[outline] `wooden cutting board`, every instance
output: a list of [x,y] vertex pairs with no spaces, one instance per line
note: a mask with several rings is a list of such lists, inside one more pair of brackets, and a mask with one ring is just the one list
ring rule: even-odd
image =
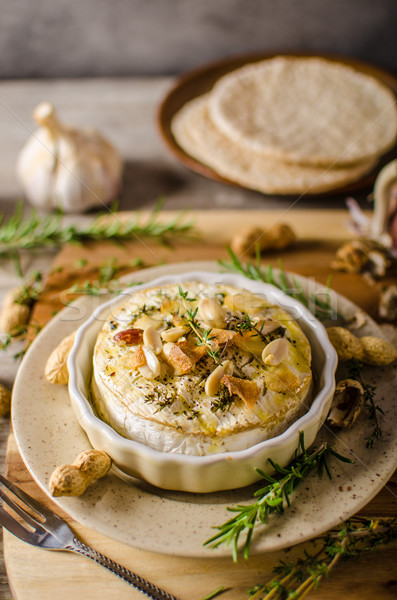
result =
[[[349,234],[343,225],[348,215],[343,211],[293,211],[285,215],[277,211],[220,211],[195,213],[196,222],[202,238],[194,242],[178,243],[171,249],[146,241],[135,241],[121,248],[108,244],[94,244],[86,247],[66,246],[56,258],[43,295],[32,316],[44,325],[69,297],[66,291],[74,281],[95,278],[98,266],[112,257],[124,266],[139,256],[148,267],[163,261],[172,262],[226,258],[225,245],[234,233],[242,227],[250,224],[268,226],[279,220],[290,222],[298,235],[298,242],[293,248],[264,256],[264,262],[275,264],[280,256],[286,269],[307,276],[312,276],[325,283],[331,271],[330,264],[336,249]],[[197,600],[222,584],[231,588],[221,597],[226,600],[235,600],[246,597],[246,592],[253,584],[270,579],[273,567],[281,560],[291,560],[293,555],[313,547],[309,543],[279,552],[253,557],[234,566],[230,558],[195,559],[155,554],[126,546],[85,527],[63,515],[82,539],[88,544],[184,600]],[[68,600],[72,597],[102,600],[112,597],[141,600],[144,596],[104,569],[85,558],[65,553],[48,552],[28,546],[5,531],[4,540],[6,565],[14,600]],[[311,594],[312,599],[332,599],[343,593],[343,597],[351,599],[395,598],[397,587],[395,580],[395,566],[397,559],[397,542],[357,561],[341,564],[336,570],[329,581]],[[334,272],[332,287],[355,302],[376,318],[377,288],[369,285],[361,276]],[[10,479],[18,481],[23,488],[47,505],[55,508],[51,501],[34,483],[20,457],[11,433],[7,453],[7,474]],[[359,513],[368,516],[389,516],[397,514],[397,479],[395,476],[384,489]],[[82,259],[89,261],[82,269],[75,266]]]

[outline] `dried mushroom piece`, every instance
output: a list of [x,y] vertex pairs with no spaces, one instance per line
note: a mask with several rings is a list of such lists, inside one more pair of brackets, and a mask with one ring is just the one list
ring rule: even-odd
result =
[[143,349],[140,345],[133,353],[131,356],[131,361],[130,359],[131,366],[133,369],[141,367],[145,365],[146,363],[146,357]]
[[207,350],[205,346],[195,346],[185,339],[177,343],[168,342],[163,347],[164,358],[169,365],[174,368],[176,375],[182,375],[188,373],[203,356],[207,354]]
[[365,325],[367,321],[367,317],[365,313],[361,310],[357,310],[347,321],[348,328],[351,330],[356,330],[360,329]]
[[237,332],[229,330],[219,329],[212,329],[210,332],[210,340],[219,347],[224,346],[232,342],[237,334]]
[[331,267],[336,270],[351,273],[360,273],[365,275],[372,279],[379,279],[385,276],[387,270],[390,266],[392,262],[390,252],[386,247],[372,240],[362,238],[350,241],[340,247],[337,251],[335,260],[331,263]]
[[230,395],[236,395],[240,397],[244,402],[251,410],[259,399],[260,393],[257,384],[253,381],[242,379],[228,375],[224,375],[220,381],[226,386],[228,390]]
[[352,379],[347,379],[339,382],[336,387],[330,411],[327,420],[329,424],[345,429],[351,427],[356,420],[364,404],[364,389],[362,385],[359,381]]

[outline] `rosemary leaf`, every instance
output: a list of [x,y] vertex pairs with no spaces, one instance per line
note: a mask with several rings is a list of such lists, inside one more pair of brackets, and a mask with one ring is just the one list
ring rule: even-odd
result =
[[299,301],[307,307],[320,320],[334,319],[338,317],[343,318],[342,315],[336,314],[331,302],[329,280],[327,284],[324,300],[319,298],[314,294],[307,298],[294,277],[289,278],[284,270],[282,263],[279,260],[279,272],[276,278],[272,265],[266,267],[261,265],[257,255],[256,264],[248,260],[244,265],[230,247],[227,249],[230,259],[229,261],[218,261],[221,267],[227,270],[239,273],[250,279],[270,284],[280,289],[285,293]]
[[160,212],[163,202],[159,202],[145,223],[136,216],[127,220],[113,219],[107,219],[108,213],[101,213],[89,224],[85,226],[71,225],[65,226],[62,222],[63,215],[59,213],[49,215],[43,219],[34,208],[27,216],[23,217],[23,204],[18,202],[13,215],[5,222],[0,220],[0,258],[19,260],[21,252],[35,250],[56,249],[67,243],[78,243],[82,244],[92,241],[111,241],[115,243],[122,243],[130,240],[137,239],[141,236],[155,239],[161,242],[170,244],[176,238],[185,238],[194,235],[193,222],[185,219],[183,213],[166,221],[160,218]]

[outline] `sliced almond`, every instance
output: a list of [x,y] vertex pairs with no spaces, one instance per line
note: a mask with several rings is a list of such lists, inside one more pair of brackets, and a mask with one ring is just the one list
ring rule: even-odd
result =
[[260,393],[259,389],[256,383],[253,381],[238,378],[228,375],[224,375],[220,381],[227,387],[230,394],[232,395],[234,394],[240,397],[244,402],[251,410],[259,399]]
[[142,349],[144,353],[146,361],[146,364],[138,368],[142,376],[147,379],[153,379],[159,376],[161,371],[161,365],[157,357],[153,351],[146,347],[142,345]]
[[144,330],[148,327],[151,326],[155,327],[156,329],[160,327],[160,326],[163,322],[163,318],[159,318],[155,319],[145,314],[144,314],[136,320],[134,324],[135,327]]
[[243,313],[252,314],[256,314],[260,313],[264,309],[270,306],[269,302],[259,297],[248,292],[244,292],[240,293],[227,295],[224,299],[224,305],[229,311],[234,312],[238,311]]
[[142,342],[143,338],[143,330],[136,328],[132,328],[130,329],[121,331],[115,334],[113,338],[118,344],[123,345],[136,345]]
[[278,338],[267,344],[262,353],[262,360],[265,365],[278,365],[287,357],[289,349],[289,342],[284,338]]
[[213,396],[217,394],[219,390],[221,380],[225,373],[225,367],[222,365],[218,365],[212,372],[207,379],[205,385],[205,393],[209,396]]
[[161,334],[161,338],[162,338],[164,342],[177,342],[182,336],[186,335],[189,331],[189,327],[187,326],[176,326],[178,327],[173,327],[162,332]]
[[232,361],[230,360],[226,360],[222,363],[222,367],[223,365],[225,371],[225,375],[233,375],[234,369],[234,365]]
[[226,318],[227,312],[226,308],[219,303],[216,299],[212,298],[202,298],[198,305],[198,315],[203,322],[211,328],[226,329],[226,324],[225,320]]
[[156,328],[152,325],[151,325],[145,329],[143,333],[143,339],[144,345],[152,351],[157,355],[157,354],[161,353],[163,345],[160,335]]

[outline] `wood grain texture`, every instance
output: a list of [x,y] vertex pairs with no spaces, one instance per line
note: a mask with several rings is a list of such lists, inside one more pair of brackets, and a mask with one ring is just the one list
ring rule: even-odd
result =
[[[254,584],[271,578],[272,569],[281,560],[288,561],[305,550],[312,552],[312,542],[298,545],[292,549],[253,557],[235,566],[230,558],[197,559],[160,555],[133,548],[112,540],[79,524],[61,512],[32,480],[18,453],[12,434],[9,439],[7,476],[40,501],[53,508],[66,519],[83,541],[89,545],[175,595],[182,600],[197,600],[222,584],[232,588],[222,596],[226,600],[237,600],[245,597],[245,592]],[[52,600],[56,596],[58,600],[68,600],[72,597],[94,598],[100,600],[116,597],[120,600],[136,599],[141,600],[141,594],[101,567],[83,557],[65,553],[49,552],[29,546],[5,531],[4,536],[4,545],[8,575],[15,600]],[[395,566],[397,559],[397,541],[383,549],[359,561],[340,564],[329,581],[309,596],[315,600],[331,600],[343,592],[344,598],[366,600],[377,598],[387,600],[395,598]],[[384,489],[361,513],[375,516],[397,514],[397,498]],[[397,486],[395,478],[389,485]]]
[[[264,256],[264,262],[276,264],[277,258],[281,257],[285,268],[306,276],[315,276],[317,280],[325,283],[331,271],[330,264],[336,249],[346,234],[342,225],[347,213],[340,211],[302,211],[290,213],[288,219],[279,212],[265,211],[232,211],[205,213],[196,213],[197,224],[202,234],[201,240],[190,243],[178,243],[172,250],[143,240],[129,243],[122,248],[107,244],[91,244],[84,247],[69,246],[64,248],[55,259],[53,272],[48,278],[42,298],[35,310],[34,318],[43,324],[73,296],[66,290],[77,280],[95,278],[98,266],[113,257],[123,265],[138,255],[148,267],[162,261],[211,260],[226,257],[225,242],[242,226],[259,223],[268,226],[279,220],[288,220],[298,233],[299,241],[294,248]],[[235,566],[229,558],[195,559],[154,554],[123,545],[77,523],[66,516],[67,520],[86,543],[174,594],[181,600],[196,600],[222,584],[232,588],[221,597],[227,600],[236,600],[246,597],[245,592],[254,584],[269,578],[272,570],[279,560],[290,560],[305,549],[312,549],[311,542],[283,551],[254,557]],[[53,553],[30,547],[5,531],[4,540],[7,569],[15,600],[52,600],[55,596],[60,600],[68,600],[74,596],[100,600],[111,597],[140,600],[143,596],[110,573],[83,557],[60,553]],[[382,598],[390,600],[396,596],[395,567],[397,556],[397,542],[355,562],[340,564],[328,582],[311,594],[310,598],[321,600],[335,599],[339,594],[348,600]],[[368,284],[362,277],[335,272],[332,287],[352,300],[376,317],[377,288]],[[7,472],[10,479],[15,480],[27,491],[48,505],[52,502],[32,480],[17,451],[13,437],[10,437],[7,455]],[[395,475],[387,485],[359,514],[370,516],[388,516],[397,514],[397,479]],[[76,261],[82,258],[87,259],[87,266],[77,270]]]

